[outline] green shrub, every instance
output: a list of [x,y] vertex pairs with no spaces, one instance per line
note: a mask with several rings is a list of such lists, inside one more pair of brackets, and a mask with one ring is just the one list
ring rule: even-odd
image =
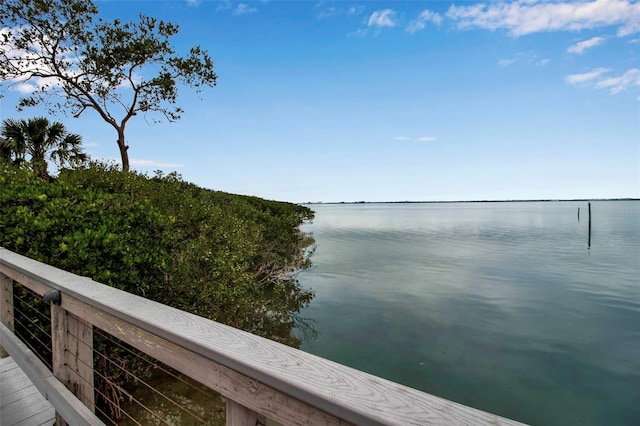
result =
[[289,333],[297,320],[297,312],[312,299],[312,293],[301,288],[295,279],[295,272],[310,265],[304,249],[312,242],[299,231],[299,225],[314,214],[310,209],[297,205],[207,190],[185,182],[176,174],[158,175],[152,178],[136,173],[124,173],[109,165],[94,163],[84,168],[62,171],[56,180],[41,182],[31,172],[0,164],[0,245],[33,258],[112,286],[291,345],[300,344]]

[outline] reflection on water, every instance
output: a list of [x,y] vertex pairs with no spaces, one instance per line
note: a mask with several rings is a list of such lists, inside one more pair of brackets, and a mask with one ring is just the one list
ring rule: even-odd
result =
[[[304,230],[312,233],[318,244],[313,268],[299,275],[302,285],[317,292],[315,300],[301,315],[316,320],[317,339],[304,343],[304,350],[443,397],[532,424],[640,424],[640,202],[591,202],[592,225],[588,223],[587,202],[322,205],[314,206],[316,220]],[[580,206],[582,218],[576,222],[576,212]]]

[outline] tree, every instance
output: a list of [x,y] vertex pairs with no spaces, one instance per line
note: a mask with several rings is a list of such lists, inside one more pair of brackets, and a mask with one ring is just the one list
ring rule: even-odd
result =
[[12,153],[9,147],[9,142],[4,139],[0,138],[0,162],[11,162],[12,158]]
[[0,6],[0,78],[8,85],[21,85],[21,91],[32,91],[19,101],[18,109],[39,104],[45,104],[51,113],[69,110],[74,117],[80,117],[87,109],[96,111],[102,119],[116,130],[123,171],[129,169],[128,146],[125,137],[125,129],[130,119],[140,113],[158,113],[170,122],[179,119],[183,111],[177,104],[178,83],[183,83],[200,92],[204,86],[215,86],[217,77],[213,69],[213,63],[207,52],[196,46],[185,56],[178,56],[168,41],[180,30],[176,24],[164,22],[141,14],[138,22],[123,23],[118,19],[108,22],[97,17],[98,9],[91,0],[3,0]]
[[3,121],[0,131],[2,138],[0,151],[8,154],[8,158],[18,165],[27,161],[27,154],[30,158],[30,163],[35,174],[42,179],[49,179],[47,159],[53,161],[58,167],[62,167],[66,164],[77,165],[87,161],[88,157],[81,149],[82,140],[80,135],[69,133],[61,122],[50,123],[44,116],[27,120],[19,120],[8,119]]

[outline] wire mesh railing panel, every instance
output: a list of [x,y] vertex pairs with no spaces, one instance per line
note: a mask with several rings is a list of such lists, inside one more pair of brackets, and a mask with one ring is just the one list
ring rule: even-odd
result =
[[19,283],[14,283],[13,298],[14,332],[50,370],[52,367],[52,349],[51,326],[51,316],[49,303],[43,301],[42,297]]
[[225,402],[221,396],[205,386],[194,381],[155,359],[141,352],[98,328],[94,328],[94,376],[96,392],[96,414],[108,424],[119,425],[205,425],[217,426],[225,424]]

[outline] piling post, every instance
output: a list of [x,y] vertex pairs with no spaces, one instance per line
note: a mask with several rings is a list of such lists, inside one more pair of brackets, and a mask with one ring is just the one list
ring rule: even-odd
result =
[[227,399],[226,404],[226,426],[247,426],[266,425],[266,418],[234,401],[230,399]]
[[591,244],[591,204],[592,203],[588,202],[588,248],[590,248]]
[[[93,362],[93,330],[92,326],[69,312],[61,306],[52,302],[51,307],[52,346],[53,370],[54,375],[73,392],[80,401],[92,411],[95,409]],[[56,424],[66,424],[60,415],[56,412]]]
[[[14,319],[13,296],[13,279],[0,272],[0,320],[10,331],[14,332]],[[8,353],[0,345],[0,357],[4,357],[8,356]]]

